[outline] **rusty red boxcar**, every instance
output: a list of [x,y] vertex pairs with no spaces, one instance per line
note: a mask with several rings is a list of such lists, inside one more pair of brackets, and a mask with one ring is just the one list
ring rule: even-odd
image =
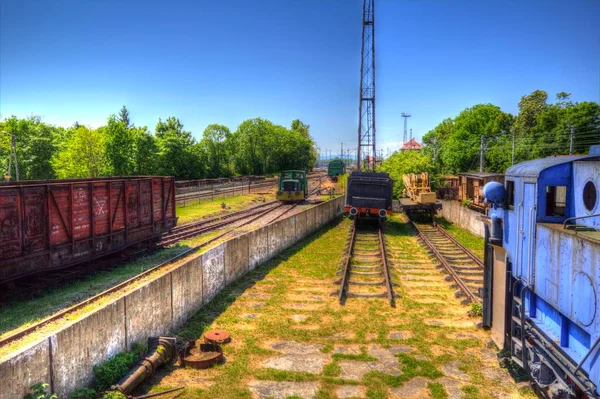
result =
[[176,225],[175,202],[175,185],[173,177],[134,177],[15,182],[0,183],[0,283],[17,279],[31,274],[64,268],[95,259],[129,248],[143,246],[156,243],[162,234],[169,231]]

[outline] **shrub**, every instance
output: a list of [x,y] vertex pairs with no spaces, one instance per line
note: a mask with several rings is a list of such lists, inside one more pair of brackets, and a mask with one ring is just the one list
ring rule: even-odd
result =
[[46,383],[38,383],[33,385],[29,389],[34,392],[28,394],[24,396],[24,399],[57,399],[57,395],[48,393],[47,394],[46,390],[50,385]]
[[96,398],[96,391],[93,389],[85,388],[81,388],[69,395],[69,399],[92,399]]
[[147,349],[145,345],[134,343],[131,351],[127,351],[116,355],[109,359],[94,366],[95,384],[97,391],[103,391],[109,388],[118,382],[141,357],[145,353]]

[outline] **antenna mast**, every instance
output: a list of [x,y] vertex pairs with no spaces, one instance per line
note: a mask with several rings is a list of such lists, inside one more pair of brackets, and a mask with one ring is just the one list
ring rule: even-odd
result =
[[363,0],[362,50],[361,51],[361,71],[359,105],[358,142],[357,161],[357,171],[361,171],[361,164],[363,160],[367,161],[366,169],[371,170],[375,169],[376,148],[375,135],[375,43],[374,16],[374,0]]

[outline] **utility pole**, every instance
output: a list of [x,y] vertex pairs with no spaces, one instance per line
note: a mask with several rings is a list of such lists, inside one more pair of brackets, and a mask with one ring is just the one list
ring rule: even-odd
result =
[[6,181],[10,181],[12,165],[11,166],[11,162],[14,158],[15,173],[16,181],[19,181],[19,172],[17,154],[17,142],[16,137],[12,134],[5,131],[1,131],[11,137],[10,151],[8,159],[8,165],[7,172],[5,176]]
[[411,114],[409,113],[404,113],[404,111],[401,115],[404,120],[404,125],[403,140],[403,144],[407,142],[407,121],[410,116],[411,118]]
[[343,147],[343,142],[341,142],[341,152],[340,152],[342,160],[342,162],[344,158],[343,156],[344,152]]
[[411,141],[413,137],[412,132],[412,127],[410,130],[410,139]]
[[512,154],[511,165],[514,165],[515,159],[516,141],[516,134],[514,130],[513,129],[512,142]]
[[570,149],[569,154],[572,155],[573,155],[574,151],[574,128],[572,125],[570,128]]
[[480,172],[484,172],[484,137],[482,134],[481,138],[480,151]]
[[[361,58],[360,79],[359,102],[358,140],[357,159],[357,171],[361,171],[361,163],[363,159],[370,160],[369,156],[376,157],[376,151],[375,94],[375,39],[374,16],[374,0],[363,0],[362,41]],[[374,169],[374,165],[368,165],[367,168]]]

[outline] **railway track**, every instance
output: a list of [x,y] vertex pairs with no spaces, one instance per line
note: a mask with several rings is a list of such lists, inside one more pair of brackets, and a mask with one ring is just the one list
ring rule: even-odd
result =
[[161,247],[171,245],[181,240],[210,232],[222,227],[226,226],[244,219],[259,214],[266,214],[284,205],[278,201],[270,201],[238,212],[234,212],[223,216],[211,218],[196,222],[189,223],[176,227],[169,233],[163,236],[160,242]]
[[375,226],[361,225],[355,220],[352,225],[346,252],[338,273],[342,278],[335,283],[341,285],[338,294],[340,304],[344,304],[347,298],[357,297],[370,298],[386,298],[391,307],[395,307],[393,289],[386,257],[385,240],[381,226]]
[[436,224],[432,224],[416,223],[412,221],[410,223],[417,233],[420,241],[429,251],[432,255],[436,257],[455,282],[458,287],[472,303],[481,303],[481,296],[480,292],[483,288],[483,264],[481,260],[442,228]]
[[[228,215],[224,221],[215,223],[216,218],[199,222],[200,226],[180,226],[179,235],[175,240],[180,240],[182,236],[204,234],[198,230],[205,229],[215,230],[235,223],[235,226],[202,243],[191,248],[158,265],[139,274],[100,293],[59,312],[23,329],[0,338],[0,349],[5,346],[24,338],[47,325],[55,323],[62,319],[67,319],[71,315],[86,307],[102,301],[106,297],[117,292],[125,290],[147,276],[176,262],[183,258],[192,254],[221,239],[233,231],[255,222],[277,208],[287,206],[279,201],[270,201],[270,202]],[[283,214],[279,214],[276,219],[290,212],[298,203],[291,205]],[[320,187],[312,188],[310,195],[316,193]],[[166,245],[167,239],[160,243]],[[45,280],[46,288],[49,280]],[[270,219],[267,224],[275,221]],[[169,240],[176,238],[172,236]]]

